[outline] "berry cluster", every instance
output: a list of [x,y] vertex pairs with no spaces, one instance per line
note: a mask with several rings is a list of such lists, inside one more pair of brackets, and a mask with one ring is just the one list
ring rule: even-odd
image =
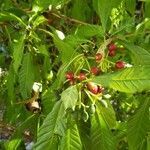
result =
[[[103,63],[103,57],[105,60],[104,56],[105,57],[103,53],[97,52],[99,53],[96,53],[94,57],[92,58],[96,61],[93,63],[97,65],[90,67],[89,71],[85,73],[85,71],[83,72],[78,73],[77,75],[72,71],[70,71],[66,72],[66,78],[70,85],[73,85],[77,83],[78,82],[82,82],[85,88],[93,94],[99,94],[103,92],[104,90],[104,88],[102,86],[98,85],[97,84],[92,82],[86,81],[86,80],[91,77],[89,76],[94,76],[98,75],[102,72],[101,69],[100,65],[102,61]],[[108,50],[108,56],[113,57],[116,55],[117,49],[120,49],[112,42],[107,46]],[[115,62],[114,66],[116,69],[120,69],[125,68],[126,65],[124,61],[119,60]],[[107,58],[107,55],[106,56]]]
[[[110,43],[108,46],[108,56],[113,57],[116,55],[117,47],[114,43]],[[124,62],[120,60],[115,63],[115,67],[116,69],[120,69],[125,68],[125,64],[126,66],[125,62]]]

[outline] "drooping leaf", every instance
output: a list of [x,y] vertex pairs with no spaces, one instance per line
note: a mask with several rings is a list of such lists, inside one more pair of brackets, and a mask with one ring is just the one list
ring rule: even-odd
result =
[[25,35],[20,35],[15,41],[13,44],[13,59],[14,63],[13,64],[15,72],[17,73],[17,72],[22,60],[24,48],[24,45]]
[[11,20],[15,21],[19,21],[18,22],[22,24],[20,25],[24,25],[22,26],[26,27],[26,24],[20,19],[22,18],[20,18],[14,14],[12,13],[7,12],[3,12],[1,13],[0,14],[0,22],[7,21],[13,21]]
[[132,60],[135,65],[150,65],[150,53],[144,49],[140,47],[133,44],[123,42],[123,44],[127,49],[129,51],[129,55],[131,55]]
[[34,70],[35,70],[34,68],[33,59],[30,53],[26,53],[23,57],[23,61],[22,66],[19,73],[19,79],[20,91],[23,98],[24,99],[25,99],[29,98],[32,91],[32,87],[34,82]]
[[61,136],[63,136],[65,131],[65,123],[66,121],[64,116],[65,112],[65,110],[62,101],[58,101],[55,105],[52,111],[48,114],[43,123],[38,132],[37,139],[37,141],[34,147],[37,150],[45,149],[46,150],[53,149],[53,147],[57,141],[55,140],[54,140],[56,135]]
[[64,91],[62,92],[61,97],[62,102],[63,100],[65,110],[68,108],[75,108],[76,102],[77,104],[78,96],[78,91],[76,85],[75,86],[71,86]]
[[[92,118],[91,123],[91,148],[94,149],[99,150],[97,149],[108,150],[113,150],[117,149],[115,147],[115,141],[113,136],[107,124],[104,119],[102,114],[100,110],[97,108],[96,111],[96,112]],[[100,104],[96,105],[98,106]]]
[[100,76],[94,78],[93,81],[97,83],[101,84],[106,87],[113,88],[111,89],[117,90],[123,92],[130,93],[139,92],[143,90],[149,90],[150,88],[150,67],[148,66],[137,66],[135,67],[127,68],[117,72],[104,75],[100,75]]
[[62,137],[60,146],[60,150],[82,150],[82,145],[80,137],[78,128],[76,124],[75,124],[69,128],[66,132],[64,136]]
[[147,135],[150,130],[150,122],[149,113],[150,103],[149,98],[145,98],[145,101],[144,99],[140,99],[143,100],[142,105],[133,117],[131,117],[128,123],[127,134],[128,132],[127,137],[129,145],[129,147],[131,150],[135,150],[139,149],[139,146],[140,148],[144,140],[147,136]]

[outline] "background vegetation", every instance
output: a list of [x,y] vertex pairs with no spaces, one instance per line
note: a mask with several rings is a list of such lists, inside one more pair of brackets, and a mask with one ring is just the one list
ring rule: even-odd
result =
[[33,149],[40,150],[108,150],[150,150],[150,49],[150,0],[139,1],[133,0],[0,0],[0,7],[0,97],[1,121],[0,125],[1,129],[1,139],[0,149],[13,150],[19,150],[24,149],[28,142],[34,142]]

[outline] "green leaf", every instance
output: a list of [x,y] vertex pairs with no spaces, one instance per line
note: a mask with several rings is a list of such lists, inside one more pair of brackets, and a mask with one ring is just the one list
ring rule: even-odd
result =
[[129,52],[129,56],[130,54],[134,64],[137,65],[150,65],[150,53],[144,49],[138,46],[136,46],[133,44],[123,42],[124,47],[126,47]]
[[22,139],[14,139],[10,141],[7,141],[4,145],[6,150],[11,150],[9,149],[17,150],[21,150],[25,149],[25,145],[23,143]]
[[106,28],[109,17],[112,10],[112,8],[117,7],[117,6],[120,2],[120,0],[93,0],[93,4],[94,8],[99,16],[101,20],[102,26],[104,30],[105,32],[106,30]]
[[109,101],[105,100],[108,106],[106,107],[105,107],[101,105],[99,105],[99,111],[101,111],[101,115],[102,115],[109,128],[111,128],[111,129],[115,127],[116,125],[116,119],[115,112]]
[[74,18],[80,20],[85,21],[89,19],[91,14],[90,11],[90,9],[88,5],[86,0],[72,0],[72,5],[73,5],[71,10],[71,14],[72,18]]
[[[49,113],[45,119],[43,123],[38,132],[37,139],[37,141],[35,145],[35,149],[38,150],[44,149],[45,150],[53,149],[53,145],[55,145],[55,143],[53,143],[54,138],[55,140],[55,135],[58,135],[63,136],[65,131],[65,125],[66,119],[64,117],[65,111],[62,101],[58,101],[55,105],[52,111],[52,112]],[[55,142],[57,142],[56,140]]]
[[39,52],[44,55],[47,56],[49,56],[46,45],[39,45],[38,48]]
[[76,124],[75,124],[69,128],[66,132],[66,134],[62,137],[61,141],[60,150],[82,150],[82,145],[80,137],[78,128]]
[[[107,124],[104,119],[102,114],[100,110],[97,107],[96,112],[92,118],[91,123],[92,124],[91,127],[91,140],[92,144],[91,142],[92,149],[109,150],[113,150],[117,149],[115,147],[115,141],[113,136]],[[97,103],[96,105],[99,107],[98,105],[100,104]]]
[[61,97],[62,102],[63,100],[65,111],[67,108],[71,108],[74,109],[76,105],[78,98],[78,91],[76,85],[75,86],[71,86],[64,91],[62,92]]
[[46,18],[43,16],[39,16],[34,20],[33,24],[33,28],[35,28],[46,21]]
[[13,59],[14,63],[13,64],[15,72],[17,73],[19,67],[21,63],[24,49],[24,45],[25,35],[20,35],[17,39],[13,40],[15,41],[13,44]]
[[140,149],[139,148],[142,144],[143,140],[146,138],[147,134],[150,129],[150,122],[149,113],[150,103],[149,98],[146,98],[146,100],[142,99],[140,100],[143,100],[142,105],[140,108],[133,117],[129,120],[128,124],[127,133],[128,133],[127,136],[129,147],[129,149],[134,150]]
[[150,8],[149,10],[150,6],[150,1],[148,1],[145,3],[145,7],[144,16],[149,18],[150,16]]
[[16,81],[16,78],[12,64],[11,63],[9,70],[7,80],[7,92],[9,93],[7,93],[9,101],[12,103],[10,104],[13,104],[15,100],[15,90],[14,86]]
[[0,13],[0,22],[5,21],[17,21],[23,25],[25,28],[26,26],[26,24],[18,17],[14,14],[7,12],[4,12]]
[[73,47],[69,44],[63,41],[57,37],[55,35],[54,40],[54,42],[56,46],[59,50],[61,54],[61,59],[63,63],[68,63],[68,61],[70,61],[74,55],[75,53],[75,51]]
[[20,91],[23,98],[24,99],[25,99],[29,98],[32,91],[32,87],[34,82],[34,76],[35,78],[34,71],[35,69],[34,68],[33,59],[30,53],[28,53],[24,55],[23,59],[23,63],[19,73],[19,79]]
[[91,38],[93,36],[100,36],[100,37],[104,36],[104,32],[101,26],[97,25],[82,25],[78,27],[75,33],[75,35],[81,38]]
[[135,67],[127,68],[120,71],[118,71],[114,73],[107,74],[96,77],[93,80],[93,82],[95,82],[99,84],[101,84],[106,87],[107,87],[123,92],[130,93],[139,92],[143,90],[149,90],[150,88],[150,67],[148,66],[137,66]]

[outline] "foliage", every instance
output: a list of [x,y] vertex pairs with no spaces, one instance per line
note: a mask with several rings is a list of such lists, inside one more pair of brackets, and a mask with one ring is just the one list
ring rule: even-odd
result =
[[0,143],[0,149],[24,149],[27,142],[28,141],[24,135],[28,130],[30,141],[34,142],[33,149],[39,150],[43,149],[48,150],[67,150],[100,150],[123,150],[127,149],[132,150],[146,150],[150,149],[150,100],[149,96],[150,92],[150,34],[149,30],[150,24],[150,11],[149,9],[150,1],[122,0],[39,0],[24,0],[20,1],[10,0],[0,0],[0,84],[0,109],[3,109],[3,117],[0,126],[11,127],[12,132],[8,138]]

